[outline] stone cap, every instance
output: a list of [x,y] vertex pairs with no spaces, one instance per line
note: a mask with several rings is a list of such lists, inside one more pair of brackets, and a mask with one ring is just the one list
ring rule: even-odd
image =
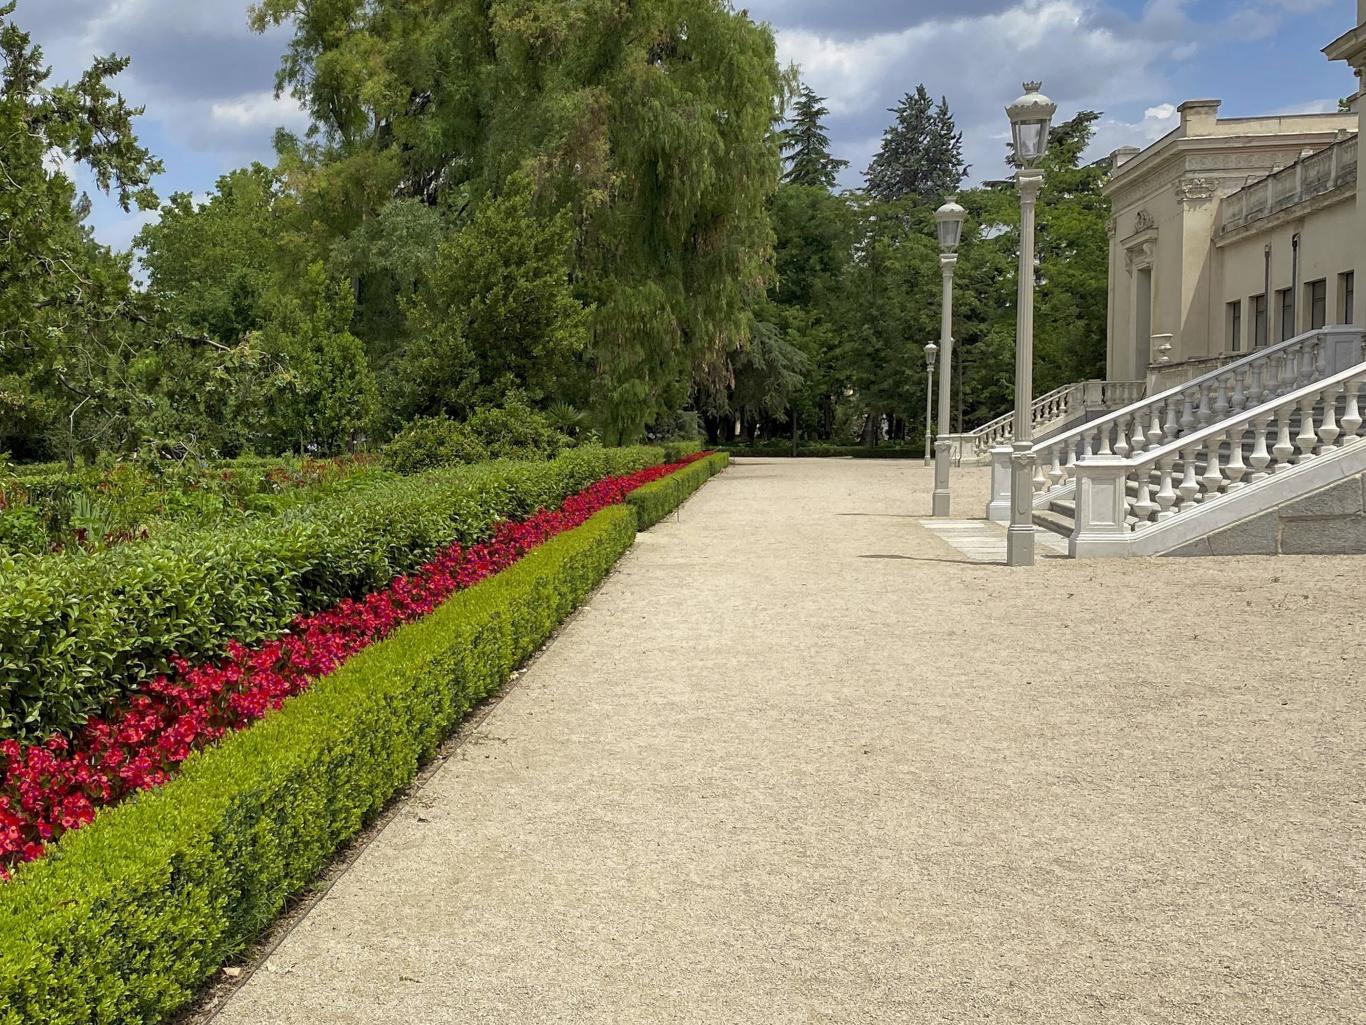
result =
[[1192,99],[1184,102],[1177,108],[1180,115],[1180,123],[1187,136],[1210,134],[1215,124],[1222,101],[1218,99]]

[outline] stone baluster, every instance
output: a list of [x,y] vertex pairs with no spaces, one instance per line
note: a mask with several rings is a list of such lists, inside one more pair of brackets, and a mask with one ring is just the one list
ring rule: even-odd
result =
[[1175,514],[1173,508],[1177,499],[1177,494],[1173,486],[1173,469],[1175,460],[1174,456],[1168,455],[1161,458],[1158,465],[1160,477],[1160,486],[1156,496],[1156,500],[1159,510],[1156,516],[1157,521],[1161,522],[1172,518]]
[[1243,479],[1247,472],[1243,450],[1244,438],[1248,425],[1244,423],[1239,425],[1229,432],[1230,450],[1229,461],[1225,468],[1225,476],[1228,481],[1226,491],[1231,492],[1238,490],[1245,486]]
[[1247,373],[1247,368],[1237,368],[1233,374],[1234,382],[1231,403],[1231,411],[1236,414],[1244,411],[1247,407],[1247,397],[1244,384]]
[[1216,379],[1212,386],[1213,396],[1213,411],[1215,422],[1221,421],[1226,418],[1229,410],[1228,390],[1229,378],[1226,374]]
[[1222,471],[1220,450],[1226,435],[1221,434],[1211,436],[1205,441],[1206,461],[1206,470],[1200,478],[1203,489],[1203,501],[1208,501],[1218,497],[1224,484],[1224,479]]
[[1132,417],[1132,435],[1130,441],[1130,456],[1136,456],[1143,451],[1147,443],[1147,439],[1144,431],[1143,418],[1141,410]]
[[1074,438],[1064,443],[1066,456],[1063,468],[1064,472],[1064,479],[1070,482],[1075,479],[1076,451],[1076,442]]
[[1250,375],[1251,383],[1248,391],[1247,404],[1249,408],[1255,408],[1264,400],[1265,390],[1263,386],[1263,361],[1257,361],[1251,366]]
[[1047,474],[1049,487],[1056,488],[1065,478],[1063,451],[1066,443],[1060,443],[1052,446],[1052,461]]
[[1299,432],[1295,440],[1299,453],[1296,462],[1303,462],[1315,457],[1315,449],[1318,441],[1318,437],[1315,430],[1315,398],[1312,394],[1302,397],[1300,404],[1301,422]]
[[1360,410],[1358,394],[1361,380],[1352,380],[1346,384],[1346,402],[1341,424],[1345,443],[1355,442],[1358,438],[1358,433],[1363,421]]
[[1290,430],[1290,413],[1294,406],[1281,408],[1276,411],[1277,429],[1277,440],[1271,451],[1276,461],[1271,469],[1272,474],[1288,467],[1290,458],[1294,452],[1294,446],[1291,441]]
[[1046,473],[1044,460],[1040,459],[1036,459],[1034,465],[1034,474],[1032,479],[1033,489],[1036,494],[1044,492],[1048,489],[1048,479]]
[[1272,418],[1268,415],[1260,415],[1253,422],[1254,448],[1248,460],[1253,470],[1249,481],[1254,482],[1268,477],[1271,458],[1267,445],[1269,424]]
[[1203,428],[1213,422],[1212,397],[1213,385],[1208,382],[1200,386],[1199,392],[1200,398],[1197,414],[1197,422],[1199,427]]
[[1154,404],[1150,409],[1150,423],[1146,434],[1147,448],[1156,448],[1161,446],[1165,438],[1163,425],[1161,421],[1163,408],[1162,404]]
[[1116,422],[1116,437],[1113,449],[1114,454],[1126,459],[1131,453],[1128,436],[1128,423],[1130,418],[1126,415],[1118,418]]
[[1281,366],[1280,389],[1277,395],[1283,395],[1295,390],[1299,377],[1297,365],[1299,361],[1297,352],[1293,346],[1284,355]]
[[1182,393],[1183,407],[1179,423],[1182,433],[1190,433],[1198,424],[1195,413],[1194,401],[1191,391],[1187,390]]
[[1110,433],[1112,424],[1107,422],[1100,425],[1098,429],[1099,435],[1099,443],[1094,454],[1099,457],[1110,456],[1114,454],[1110,444]]
[[1163,443],[1174,441],[1178,437],[1181,427],[1179,416],[1179,399],[1174,395],[1168,399],[1166,405],[1166,416],[1163,426]]
[[1157,513],[1159,506],[1151,497],[1151,481],[1152,467],[1142,466],[1135,471],[1137,482],[1137,494],[1132,506],[1132,512],[1137,519],[1136,530],[1150,525],[1153,516]]
[[1081,460],[1089,459],[1095,452],[1093,440],[1096,433],[1088,429],[1082,434],[1082,443]]
[[1337,420],[1337,404],[1338,396],[1341,390],[1341,386],[1330,386],[1322,392],[1324,408],[1323,417],[1317,432],[1320,443],[1324,451],[1334,448],[1341,433]]
[[1199,443],[1185,448],[1180,452],[1183,465],[1183,478],[1177,489],[1180,496],[1180,502],[1177,508],[1178,513],[1187,512],[1196,505],[1196,497],[1201,489],[1196,473],[1196,456],[1200,448]]

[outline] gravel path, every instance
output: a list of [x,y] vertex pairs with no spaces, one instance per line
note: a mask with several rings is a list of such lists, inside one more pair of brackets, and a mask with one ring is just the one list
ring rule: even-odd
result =
[[[931,476],[917,462],[742,461],[649,535],[466,744],[406,807],[223,1010],[217,1025],[508,1023],[755,1023],[1292,1023],[1308,1025],[1366,1022],[1366,746],[1362,614],[1366,560],[1308,558],[1075,562],[1050,557],[1029,571],[973,563],[923,528]],[[957,515],[981,515],[986,473],[962,472]]]

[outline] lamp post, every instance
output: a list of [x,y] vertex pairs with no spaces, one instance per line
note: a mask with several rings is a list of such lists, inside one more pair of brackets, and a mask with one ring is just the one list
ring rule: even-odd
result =
[[957,252],[966,215],[965,209],[951,199],[938,209],[935,214],[941,254],[940,260],[943,283],[940,344],[942,348],[945,368],[940,380],[937,439],[935,445],[935,468],[932,516],[945,517],[950,515],[951,500],[950,487],[951,442],[947,440],[950,430],[950,407],[953,361],[952,317],[953,279],[958,257]]
[[1006,109],[1011,124],[1015,155],[1019,168],[1016,177],[1021,203],[1018,280],[1015,394],[1015,425],[1011,457],[1011,514],[1007,537],[1007,566],[1034,565],[1033,479],[1032,402],[1035,205],[1044,178],[1040,165],[1047,150],[1052,117],[1056,112],[1056,104],[1041,94],[1039,81],[1024,84],[1025,94]]
[[928,379],[926,395],[925,447],[924,466],[929,467],[931,458],[931,435],[932,431],[931,408],[935,367],[939,346],[932,341],[924,347]]

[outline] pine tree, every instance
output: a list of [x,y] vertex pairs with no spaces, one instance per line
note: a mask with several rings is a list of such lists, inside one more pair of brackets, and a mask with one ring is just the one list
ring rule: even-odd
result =
[[865,173],[869,193],[882,202],[894,202],[913,195],[935,202],[957,191],[969,169],[962,158],[962,134],[958,132],[946,100],[942,99],[936,108],[923,83],[914,94],[907,94],[898,106],[890,111],[897,119],[884,135],[881,149]]
[[830,140],[822,121],[830,113],[824,102],[825,98],[816,95],[810,87],[803,85],[798,95],[790,125],[782,134],[781,148],[788,166],[782,180],[789,184],[819,187],[831,190],[835,187],[840,172],[849,165],[847,161],[834,158],[830,149]]

